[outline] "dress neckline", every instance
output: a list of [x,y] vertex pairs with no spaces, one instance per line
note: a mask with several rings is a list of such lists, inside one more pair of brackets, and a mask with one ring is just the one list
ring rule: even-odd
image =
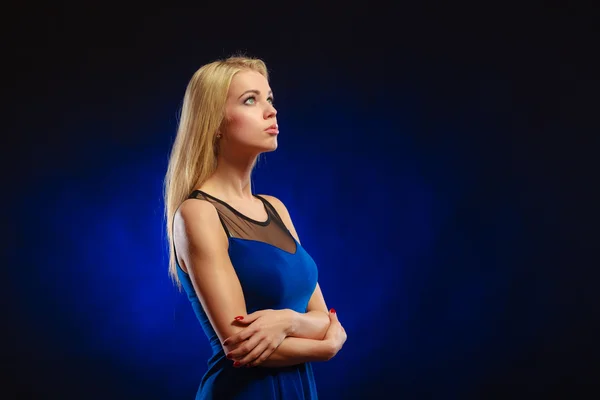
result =
[[249,217],[243,214],[224,201],[199,189],[197,189],[192,192],[191,197],[197,192],[202,194],[216,201],[225,206],[238,216],[250,222],[263,226],[267,226],[270,222],[271,218],[271,214],[268,209],[264,200],[260,196],[253,194],[253,197],[258,198],[263,204],[267,217],[266,221],[259,221]]

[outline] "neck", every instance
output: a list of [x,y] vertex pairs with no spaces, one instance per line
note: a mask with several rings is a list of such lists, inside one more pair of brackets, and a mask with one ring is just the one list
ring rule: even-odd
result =
[[202,188],[220,198],[231,200],[235,199],[243,200],[248,199],[252,199],[253,195],[252,193],[251,178],[252,168],[257,156],[247,157],[229,157],[226,155],[219,155],[217,159],[217,167],[214,173],[202,184]]

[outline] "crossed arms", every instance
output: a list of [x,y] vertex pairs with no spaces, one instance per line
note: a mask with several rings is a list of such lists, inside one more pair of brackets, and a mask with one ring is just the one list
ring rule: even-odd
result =
[[[228,255],[228,240],[222,228],[216,209],[208,202],[189,199],[184,202],[176,213],[174,221],[174,238],[181,267],[189,274],[196,293],[223,346],[223,350],[235,367],[250,366],[279,367],[314,361],[327,361],[334,357],[346,341],[346,332],[337,319],[337,314],[328,310],[318,283],[309,301],[306,313],[299,313],[289,309],[279,310],[261,310],[248,315],[241,285]],[[272,196],[262,195],[274,206],[294,238],[299,239],[287,210],[281,201]]]

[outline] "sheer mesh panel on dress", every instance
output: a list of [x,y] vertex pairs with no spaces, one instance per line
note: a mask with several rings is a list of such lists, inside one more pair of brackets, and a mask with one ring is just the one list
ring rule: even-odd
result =
[[260,196],[253,195],[263,202],[267,216],[266,221],[256,221],[242,214],[225,202],[200,190],[195,190],[189,197],[211,202],[216,209],[218,213],[225,231],[229,237],[265,242],[289,253],[296,253],[296,243],[293,237],[284,224],[275,209],[267,200]]

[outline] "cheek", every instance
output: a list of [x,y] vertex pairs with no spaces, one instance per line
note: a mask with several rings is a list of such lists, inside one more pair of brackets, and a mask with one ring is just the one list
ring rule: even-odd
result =
[[256,113],[252,113],[252,110],[240,110],[230,114],[228,121],[229,129],[237,131],[243,131],[247,129],[252,129],[258,125]]

